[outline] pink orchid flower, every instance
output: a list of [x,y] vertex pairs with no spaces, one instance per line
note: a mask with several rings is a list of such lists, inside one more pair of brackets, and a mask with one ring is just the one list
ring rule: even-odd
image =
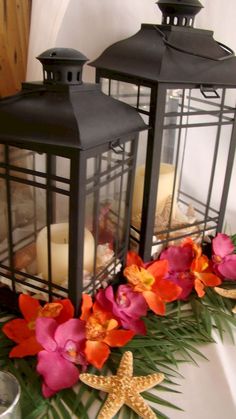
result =
[[182,288],[182,292],[177,299],[182,300],[186,300],[190,293],[191,293],[194,286],[194,277],[191,275],[190,270],[191,265],[194,258],[194,253],[191,246],[184,245],[182,246],[171,246],[166,249],[162,252],[160,256],[160,260],[168,260],[169,271],[165,278]]
[[59,325],[53,318],[38,318],[36,321],[36,335],[37,341],[41,344],[44,349],[38,353],[38,357],[37,372],[43,376],[44,381],[42,386],[42,390],[44,397],[49,397],[62,389],[71,387],[76,384],[79,378],[79,369],[73,364],[79,364],[86,368],[86,364],[83,352],[85,340],[85,327],[84,322],[78,319],[71,319]]
[[172,245],[174,246],[170,246],[162,252],[160,256],[160,260],[167,259],[169,264],[169,271],[172,272],[184,272],[189,270],[193,259],[194,258],[194,254],[190,246],[176,246]]
[[213,267],[216,273],[222,277],[228,280],[236,280],[236,254],[233,254],[235,247],[232,241],[228,235],[220,233],[218,233],[216,237],[212,240],[213,256],[212,258],[213,262]]
[[139,317],[146,316],[147,312],[147,304],[145,300],[141,294],[133,291],[132,287],[129,285],[120,285],[117,290],[115,294],[111,285],[104,290],[100,290],[97,295],[96,299],[100,306],[107,310],[111,311],[116,318],[121,324],[125,329],[129,329],[133,331],[138,334],[146,334],[146,328],[144,322]]

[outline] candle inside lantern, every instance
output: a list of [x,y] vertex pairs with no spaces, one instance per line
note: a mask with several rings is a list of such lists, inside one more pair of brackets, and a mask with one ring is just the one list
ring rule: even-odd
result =
[[[57,224],[50,225],[51,239],[51,254],[52,276],[52,282],[56,284],[61,284],[68,279],[68,270],[69,244],[69,227],[68,223],[61,223]],[[41,273],[44,279],[48,279],[48,253],[47,230],[47,226],[39,232],[36,243],[37,259],[37,269],[38,273]],[[89,230],[85,228],[84,237],[84,270],[88,272],[92,272],[94,260],[95,248],[94,239],[92,234]]]
[[[167,163],[162,163],[160,166],[160,171],[158,185],[158,192],[156,202],[156,214],[161,214],[164,208],[166,203],[169,196],[173,194],[173,190],[175,170],[175,166]],[[142,165],[137,168],[135,176],[134,189],[133,199],[132,206],[132,220],[134,224],[138,227],[140,227],[143,198],[144,185],[145,167],[146,166]],[[173,213],[174,211],[174,205],[173,207]]]

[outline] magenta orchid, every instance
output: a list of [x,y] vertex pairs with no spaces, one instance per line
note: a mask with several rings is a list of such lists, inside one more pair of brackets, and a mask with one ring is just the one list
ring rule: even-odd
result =
[[43,350],[38,353],[38,357],[37,372],[43,376],[44,381],[42,386],[42,390],[44,397],[50,397],[61,389],[69,388],[76,384],[79,378],[79,370],[75,364],[82,365],[83,370],[86,368],[86,362],[83,352],[85,341],[85,326],[84,322],[78,319],[71,319],[59,325],[53,318],[38,318],[36,321],[36,335],[37,341],[42,345]]
[[160,256],[160,260],[168,260],[169,271],[166,278],[182,288],[182,291],[178,298],[180,300],[186,300],[190,293],[191,293],[194,286],[194,277],[191,275],[190,270],[191,265],[194,258],[194,254],[190,246],[171,246],[162,252]]
[[146,316],[148,307],[146,302],[142,295],[142,294],[133,291],[132,287],[129,285],[120,285],[117,290],[115,294],[111,285],[104,290],[100,290],[97,295],[96,299],[100,306],[112,312],[116,319],[120,321],[121,325],[126,329],[132,330],[138,334],[146,334],[146,328],[144,323],[139,317]]
[[235,247],[232,241],[228,235],[220,233],[218,233],[216,237],[212,240],[213,256],[212,258],[213,262],[213,267],[216,273],[222,277],[228,280],[236,280],[236,254],[234,254]]

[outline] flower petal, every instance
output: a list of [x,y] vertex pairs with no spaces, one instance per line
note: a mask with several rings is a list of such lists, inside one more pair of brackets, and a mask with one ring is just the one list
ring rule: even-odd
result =
[[135,334],[133,331],[129,330],[110,330],[106,335],[105,339],[102,341],[112,347],[120,347],[124,346],[127,342],[131,340]]
[[181,247],[189,247],[193,253],[193,255],[197,258],[199,258],[202,254],[202,247],[195,242],[190,238],[189,237],[185,239],[184,239],[182,243],[181,242]]
[[63,308],[62,304],[61,304],[57,302],[49,302],[51,303],[47,303],[40,309],[37,317],[38,317],[57,318],[60,314]]
[[207,273],[201,273],[195,274],[197,279],[201,280],[205,286],[213,287],[221,284],[222,283],[221,279],[217,276],[215,274],[206,272]]
[[[122,318],[120,319],[122,327],[126,329],[131,330],[137,334],[146,335],[146,328],[145,324],[142,320],[138,319],[130,318],[127,316],[124,318]],[[146,305],[146,302],[145,303]]]
[[145,316],[147,312],[147,305],[141,293],[134,292],[131,285],[125,284],[118,287],[115,297],[113,290],[111,286],[107,287],[104,291],[105,293],[106,301],[111,304],[111,309],[114,314],[119,318],[125,319],[126,317],[136,319],[142,316]]
[[43,349],[42,347],[37,341],[35,336],[31,336],[20,343],[16,346],[10,351],[9,356],[11,358],[22,358],[26,356],[33,356],[35,355]]
[[158,295],[151,291],[146,291],[142,293],[149,307],[155,314],[164,315],[165,313],[165,305],[164,303]]
[[141,258],[137,253],[133,251],[129,251],[127,255],[126,264],[126,266],[135,265],[142,267],[144,267],[144,264]]
[[57,343],[56,343],[54,338],[55,332],[58,326],[58,325],[55,319],[48,318],[44,317],[36,319],[36,338],[39,343],[48,351],[55,351],[57,347]]
[[179,286],[182,290],[181,294],[176,298],[179,300],[186,300],[192,291],[192,290],[194,286],[194,276],[188,272],[177,272],[175,273],[170,273],[166,279],[167,279]]
[[101,307],[105,308],[109,311],[113,311],[114,298],[114,294],[112,286],[109,286],[105,289],[100,289],[96,295],[96,300],[99,304]]
[[201,279],[196,278],[194,282],[194,286],[196,291],[199,298],[202,298],[205,294],[204,288],[204,284],[199,280]]
[[99,318],[99,322],[103,324],[108,321],[114,317],[111,311],[107,311],[106,307],[105,310],[96,300],[93,305],[93,314],[98,320]]
[[61,357],[59,353],[55,352],[41,351],[38,355],[37,373],[43,376],[45,385],[52,391],[56,392],[60,390],[65,388],[69,388],[76,384],[79,378],[79,371],[75,365]]
[[68,299],[64,299],[60,300],[57,300],[54,302],[62,304],[63,308],[59,315],[56,319],[59,324],[63,323],[68,320],[74,317],[74,307],[70,300]]
[[182,292],[182,288],[171,281],[167,279],[158,279],[160,280],[156,280],[155,284],[152,289],[164,302],[170,302],[174,301],[180,296]]
[[227,234],[218,233],[216,237],[212,240],[212,246],[214,254],[221,257],[222,258],[233,253],[234,249],[234,245],[232,242],[232,241],[229,236],[225,235]]
[[87,294],[83,294],[82,297],[81,315],[80,318],[82,320],[87,320],[90,314],[91,309],[93,305],[93,302],[91,296]]
[[209,266],[209,260],[207,256],[205,255],[203,255],[194,259],[191,265],[191,271],[200,273],[201,272],[205,271]]
[[31,321],[36,319],[37,318],[40,307],[41,307],[38,300],[26,294],[20,294],[19,299],[19,306],[22,314],[27,322],[31,322]]
[[64,348],[66,341],[70,340],[73,341],[77,342],[77,343],[82,341],[85,340],[85,322],[81,320],[77,319],[70,319],[64,323],[59,325],[56,330],[54,336],[54,338],[57,344],[60,348]]
[[183,272],[189,270],[193,257],[193,252],[191,247],[187,246],[170,246],[162,252],[160,256],[160,260],[166,259],[169,263],[169,271],[174,272]]
[[134,291],[138,292],[142,292],[144,290],[150,290],[155,281],[154,277],[148,270],[143,268],[136,265],[131,265],[127,267],[126,267],[123,272],[124,275],[127,279],[130,284],[132,284]]
[[51,390],[44,382],[42,385],[42,392],[44,397],[47,398],[51,397],[52,396],[57,392],[53,390]]
[[108,358],[110,354],[110,350],[108,346],[104,343],[99,341],[95,341],[87,340],[85,346],[85,354],[88,361],[88,362],[94,366],[99,369],[102,368],[102,367]]
[[148,265],[147,269],[150,274],[155,278],[161,278],[165,276],[168,272],[169,265],[167,260],[157,260]]
[[23,319],[13,319],[5,324],[2,329],[2,330],[7,337],[17,343],[19,343],[27,339],[31,336],[35,334],[34,330],[30,330],[28,327],[27,322]]
[[231,255],[227,256],[226,256],[221,263],[217,265],[218,270],[221,275],[225,278],[231,280],[236,280],[236,254]]

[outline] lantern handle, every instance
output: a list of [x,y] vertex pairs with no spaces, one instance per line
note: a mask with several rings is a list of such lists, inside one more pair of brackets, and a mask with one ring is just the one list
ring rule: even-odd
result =
[[235,55],[234,51],[229,47],[217,41],[216,41],[218,45],[228,52],[228,54],[224,56],[219,58],[215,58],[202,54],[198,54],[191,51],[186,50],[175,45],[168,41],[165,34],[155,25],[152,25],[161,36],[165,45],[169,46],[169,47],[181,52],[198,57],[208,59],[215,61],[223,61],[230,58],[234,57]]

